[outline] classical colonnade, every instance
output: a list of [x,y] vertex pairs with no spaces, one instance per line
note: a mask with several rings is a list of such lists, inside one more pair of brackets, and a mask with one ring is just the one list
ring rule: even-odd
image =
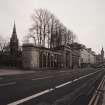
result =
[[39,68],[46,69],[52,69],[56,68],[54,69],[58,68],[56,69],[62,68],[66,69],[67,68],[71,68],[75,66],[76,65],[78,66],[79,61],[79,57],[78,52],[73,51],[69,48],[65,47],[65,46],[58,49],[53,49],[52,51],[52,49],[37,47],[33,45],[24,45],[23,48],[23,62],[22,60],[23,68],[26,69],[41,69]]
[[62,56],[61,53],[59,53],[52,51],[45,50],[41,50],[40,53],[39,60],[40,68],[61,68],[61,60]]

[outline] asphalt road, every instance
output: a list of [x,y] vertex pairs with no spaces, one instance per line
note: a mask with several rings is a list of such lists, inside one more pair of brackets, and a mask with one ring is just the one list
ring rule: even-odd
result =
[[[65,71],[49,71],[37,72],[30,74],[26,74],[7,76],[0,76],[0,105],[8,105],[6,104],[13,105],[17,105],[15,104],[24,105],[41,105],[41,103],[45,104],[45,105],[49,104],[50,105],[52,104],[57,105],[66,105],[68,104],[73,105],[77,105],[77,103],[80,103],[80,105],[82,105],[81,102],[84,98],[86,98],[86,100],[84,102],[85,104],[88,100],[87,101],[87,97],[91,96],[92,91],[95,89],[100,81],[104,74],[104,70],[102,69],[84,69],[86,70],[81,69],[83,70]],[[83,104],[83,100],[82,102]],[[83,105],[85,105],[84,103]]]

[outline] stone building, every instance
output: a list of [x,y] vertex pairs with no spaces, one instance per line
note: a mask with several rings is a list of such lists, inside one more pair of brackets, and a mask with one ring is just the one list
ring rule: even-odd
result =
[[95,65],[96,63],[96,56],[95,52],[90,49],[92,48],[89,48],[83,47],[80,52],[80,57],[81,55],[80,59],[81,57],[80,63],[81,61],[81,67],[86,67],[91,65]]
[[21,65],[21,50],[19,48],[19,41],[17,37],[16,28],[16,26],[14,22],[13,30],[10,40],[10,42],[5,46],[4,51],[2,55],[0,55],[1,56],[0,65],[3,66],[13,66],[17,67]]
[[73,54],[72,55],[72,64],[74,68],[75,66],[78,67],[87,67],[88,65],[92,65],[96,64],[96,56],[95,52],[90,49],[92,48],[87,48],[83,45],[78,43],[72,43],[70,46],[72,50]]
[[77,68],[81,66],[80,61],[80,51],[82,47],[82,45],[78,43],[74,42],[76,43],[72,43],[70,46],[72,51],[72,68]]
[[104,63],[104,51],[102,46],[101,55],[101,62]]
[[89,49],[80,44],[76,43],[74,43],[69,46],[62,46],[62,45],[58,47],[56,47],[52,49],[41,47],[37,47],[32,44],[25,44],[23,45],[22,60],[22,64],[24,69],[57,69],[55,68],[59,69],[63,68],[64,69],[76,68],[81,67],[94,66],[96,63],[96,55],[94,51],[92,51],[89,47]]
[[70,45],[61,45],[59,46],[54,48],[50,48],[38,47],[32,44],[23,44],[22,60],[22,64],[24,69],[65,69],[76,68],[83,67],[92,66],[96,64],[96,56],[95,52],[90,49],[88,49],[82,45],[78,43],[73,43]]
[[101,52],[101,53],[96,56],[96,62],[97,64],[101,64],[104,63],[104,51],[102,47]]
[[23,62],[22,65],[23,63],[23,68],[26,69],[42,69],[40,68],[45,69],[54,69],[58,68],[56,69],[65,68],[71,68],[72,66],[72,52],[70,48],[70,47],[65,46],[61,46],[51,49],[46,48],[42,47],[37,47],[31,44],[24,44],[23,47],[22,58]]
[[10,50],[10,56],[9,54],[10,58],[10,62],[11,66],[17,66],[18,60],[19,46],[19,44],[17,36],[15,22],[14,25],[12,35],[10,39],[10,46],[9,44]]
[[9,61],[11,66],[20,67],[21,67],[22,63],[21,64],[22,58],[22,51],[20,46],[19,45],[19,40],[17,36],[16,27],[15,23],[14,21],[13,31],[10,39],[9,48],[10,49],[9,52]]

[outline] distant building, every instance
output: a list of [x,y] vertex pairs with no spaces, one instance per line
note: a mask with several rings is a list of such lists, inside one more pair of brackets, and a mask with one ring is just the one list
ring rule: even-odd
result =
[[9,43],[10,47],[9,45],[10,49],[10,53],[9,51],[10,55],[10,65],[13,66],[17,66],[18,52],[19,48],[19,44],[17,36],[15,22],[14,25],[12,35],[10,39],[10,45]]
[[72,50],[73,54],[72,55],[72,60],[73,66],[82,67],[87,67],[87,66],[96,64],[96,56],[95,52],[90,49],[92,48],[87,48],[83,45],[78,43],[72,43],[70,46]]
[[70,44],[70,45],[72,52],[72,68],[74,68],[77,67],[75,68],[81,67],[80,60],[80,52],[83,46],[83,45],[80,44],[75,42],[75,43]]
[[13,31],[11,36],[10,41],[6,47],[5,45],[5,49],[2,55],[1,56],[0,65],[3,66],[15,66],[16,67],[21,65],[21,59],[22,55],[21,57],[21,52],[19,48],[19,41],[17,37],[16,29],[15,22],[14,24]]
[[80,57],[81,61],[80,59],[81,65],[81,67],[85,67],[96,64],[96,56],[95,52],[90,49],[92,48],[89,48],[83,47],[80,52]]
[[101,64],[104,63],[104,51],[102,47],[101,52],[101,53],[96,56],[96,62],[97,64]]
[[103,64],[104,61],[104,53],[103,46],[101,52],[101,58]]

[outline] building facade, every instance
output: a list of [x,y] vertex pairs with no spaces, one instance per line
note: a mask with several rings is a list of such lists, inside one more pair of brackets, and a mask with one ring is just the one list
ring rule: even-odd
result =
[[23,63],[23,68],[26,69],[57,69],[55,68],[59,69],[62,68],[67,69],[72,68],[72,52],[70,48],[66,46],[60,46],[53,49],[50,49],[42,47],[37,47],[31,44],[24,44],[23,47],[22,58],[23,62],[22,65]]
[[84,49],[83,47],[80,51],[80,57],[81,67],[86,67],[91,65],[95,65],[96,63],[96,56],[95,52],[90,49],[91,48],[88,49],[84,47]]
[[100,54],[99,53],[96,57],[96,63],[99,64],[103,64],[104,62],[104,51],[102,47]]
[[57,47],[51,49],[42,47],[37,47],[32,44],[25,44],[23,45],[22,58],[22,64],[24,69],[62,69],[60,68],[65,69],[75,68],[86,67],[92,65],[94,65],[96,62],[96,57],[95,52],[94,52],[90,49],[85,48],[81,45],[82,44],[74,43],[69,46],[63,46],[65,45]]

